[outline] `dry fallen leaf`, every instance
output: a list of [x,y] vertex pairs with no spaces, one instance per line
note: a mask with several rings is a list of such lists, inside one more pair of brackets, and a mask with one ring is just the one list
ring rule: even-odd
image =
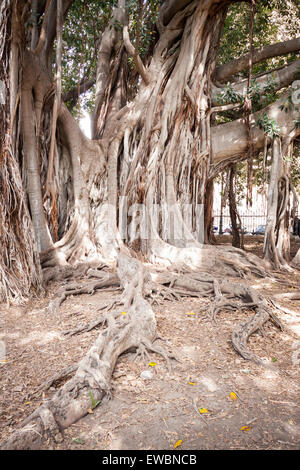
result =
[[236,401],[237,399],[237,395],[233,392],[231,392],[229,396],[233,401]]
[[154,362],[151,362],[150,361],[149,366],[154,367],[158,364]]
[[203,414],[208,413],[208,410],[205,408],[198,408],[200,413]]
[[93,410],[90,408],[86,411],[90,414],[93,414]]
[[179,447],[182,443],[183,441],[182,440],[178,440],[174,445],[174,449],[175,448]]
[[188,382],[189,385],[191,385],[195,386],[196,384],[193,382]]
[[247,432],[251,430],[252,428],[249,426],[243,426],[239,429],[242,431]]

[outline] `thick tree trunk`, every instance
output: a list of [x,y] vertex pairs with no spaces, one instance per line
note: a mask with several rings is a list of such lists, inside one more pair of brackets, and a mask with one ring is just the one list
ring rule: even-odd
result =
[[11,36],[12,4],[11,0],[4,0],[0,6],[0,35],[3,40],[0,47],[0,162],[0,301],[20,301],[27,297],[32,290],[36,292],[41,291],[42,279],[40,265],[31,221],[27,208],[26,198],[23,190],[19,167],[15,157],[15,150],[17,146],[11,139],[16,135],[13,119],[18,100],[15,86],[16,76],[16,67],[17,61],[15,55],[16,49],[15,44],[8,41]]
[[266,228],[264,242],[264,256],[267,261],[274,263],[276,268],[283,267],[288,268],[288,263],[290,260],[290,224],[291,224],[289,203],[290,205],[290,181],[286,166],[283,160],[283,151],[280,139],[276,138],[273,143],[272,161],[268,193],[268,208]]

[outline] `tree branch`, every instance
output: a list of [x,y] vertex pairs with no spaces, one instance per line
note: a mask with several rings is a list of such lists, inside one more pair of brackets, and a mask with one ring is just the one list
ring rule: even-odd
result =
[[[260,62],[269,58],[283,55],[300,50],[300,38],[297,38],[290,40],[279,43],[274,44],[265,46],[261,48],[254,49],[253,56],[253,64]],[[223,82],[227,80],[232,76],[237,73],[247,68],[249,63],[249,52],[239,58],[232,61],[226,64],[220,66],[216,69],[215,78],[218,82]]]
[[149,76],[145,67],[137,51],[131,42],[130,39],[127,25],[125,25],[123,29],[123,37],[125,46],[127,51],[133,58],[136,67],[138,72],[141,76],[146,85],[148,85],[150,81]]
[[[253,78],[259,86],[263,88],[267,83],[268,79],[272,78],[274,85],[274,91],[277,91],[288,86],[292,84],[295,79],[297,71],[300,67],[300,58],[290,64],[279,69],[272,70],[269,72],[258,76]],[[238,93],[243,96],[246,96],[247,90],[247,79],[240,82],[232,83],[232,88]],[[217,96],[221,89],[217,87],[213,87],[213,96],[212,100],[214,105],[218,103],[218,99]]]
[[[211,128],[211,133],[213,160],[213,165],[216,165],[226,160],[230,161],[234,157],[240,155],[243,159],[248,148],[248,135],[246,125],[244,119],[239,119],[234,121],[216,126]],[[286,92],[281,98],[271,105],[266,108],[255,113],[250,116],[250,121],[254,150],[263,149],[265,137],[264,131],[259,128],[256,124],[258,117],[264,112],[279,125],[280,135],[284,138],[290,136],[295,127],[295,122],[296,112],[291,111],[287,112],[280,109],[280,105],[284,104],[289,95]],[[300,134],[300,128],[293,133],[294,138]]]
[[161,9],[160,17],[162,22],[165,26],[169,23],[176,13],[183,9],[190,3],[192,3],[191,0],[168,0],[170,1],[164,3]]
[[[53,0],[48,0],[45,9],[45,16],[44,18],[40,36],[37,47],[35,51],[36,54],[40,53],[43,49],[46,59],[49,55],[56,35],[56,14],[57,2]],[[62,8],[63,14],[63,18],[65,19],[68,11],[75,0],[63,0],[63,4]]]
[[96,74],[95,74],[89,79],[83,78],[80,83],[79,88],[78,85],[77,85],[67,92],[63,94],[62,98],[64,102],[66,102],[70,101],[71,103],[71,107],[74,107],[78,99],[78,93],[80,96],[83,92],[84,93],[90,89],[96,82]]

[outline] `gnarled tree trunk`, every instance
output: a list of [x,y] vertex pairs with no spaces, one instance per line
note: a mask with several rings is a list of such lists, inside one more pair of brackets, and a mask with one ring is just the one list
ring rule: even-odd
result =
[[19,167],[15,152],[17,145],[12,139],[15,135],[14,114],[17,98],[14,87],[14,78],[17,72],[15,59],[13,55],[14,43],[9,41],[12,31],[12,1],[4,0],[0,6],[0,33],[2,40],[0,48],[0,301],[19,301],[26,298],[31,291],[40,292],[42,287],[42,278],[39,258],[32,225],[23,188]]

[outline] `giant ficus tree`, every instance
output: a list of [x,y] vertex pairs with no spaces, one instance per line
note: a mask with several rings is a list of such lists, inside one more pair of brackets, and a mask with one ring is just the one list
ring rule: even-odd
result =
[[[296,56],[300,48],[300,38],[288,36],[287,40],[254,48],[254,2],[233,2],[226,0],[193,0],[84,2],[77,0],[5,0],[1,8],[5,61],[0,73],[9,91],[4,112],[10,126],[7,156],[2,165],[5,185],[22,200],[16,221],[22,223],[23,236],[9,241],[5,234],[12,223],[11,198],[1,199],[1,249],[8,253],[0,262],[7,286],[11,284],[9,256],[22,245],[23,264],[28,267],[22,280],[14,279],[19,287],[38,284],[39,267],[30,232],[33,228],[45,279],[68,271],[68,266],[81,262],[94,263],[118,261],[118,277],[111,271],[104,276],[98,270],[88,292],[107,285],[120,283],[124,290],[123,302],[127,317],[115,310],[94,324],[107,324],[82,362],[66,374],[76,371],[74,376],[44,405],[27,419],[31,426],[12,436],[6,447],[29,447],[48,431],[55,434],[85,414],[92,395],[97,403],[109,390],[109,380],[118,357],[124,351],[137,347],[142,354],[148,348],[169,358],[162,348],[154,345],[156,324],[153,311],[145,296],[158,295],[169,296],[192,292],[215,296],[211,309],[213,317],[225,305],[230,308],[243,307],[243,302],[255,309],[255,317],[233,332],[233,345],[244,358],[258,360],[246,347],[247,338],[271,317],[277,321],[266,300],[246,286],[228,283],[225,276],[265,275],[267,266],[255,257],[239,249],[210,245],[213,179],[223,169],[242,159],[249,161],[266,146],[272,145],[274,158],[271,189],[276,208],[280,206],[283,192],[278,193],[278,184],[285,180],[284,197],[286,202],[291,188],[287,173],[283,175],[278,163],[300,131],[290,89],[300,63]],[[225,63],[219,63],[220,42],[228,11],[232,2],[247,8],[250,27],[250,51]],[[80,131],[74,110],[79,96],[92,88],[92,140]],[[136,255],[157,265],[176,267],[176,272],[146,274]],[[276,57],[294,59],[270,71],[270,59]],[[54,306],[69,294],[84,291],[73,285],[63,291]],[[270,261],[278,262],[278,256],[274,258],[274,229],[272,225]],[[82,38],[72,37],[73,21],[80,25]],[[264,64],[253,86],[250,77],[260,63]],[[72,81],[65,73],[73,68],[78,69],[78,80]],[[225,296],[233,294],[241,301],[236,305]],[[204,229],[198,226],[204,206]],[[257,2],[257,8],[270,6],[268,1]],[[31,224],[24,198],[24,189],[27,195]],[[16,168],[14,174],[8,169],[11,161]],[[274,99],[266,100],[271,87]],[[191,217],[191,224],[186,219],[187,206]],[[18,164],[23,178],[23,188],[20,182]],[[255,95],[256,109],[250,104]],[[296,2],[286,2],[295,8]]]

